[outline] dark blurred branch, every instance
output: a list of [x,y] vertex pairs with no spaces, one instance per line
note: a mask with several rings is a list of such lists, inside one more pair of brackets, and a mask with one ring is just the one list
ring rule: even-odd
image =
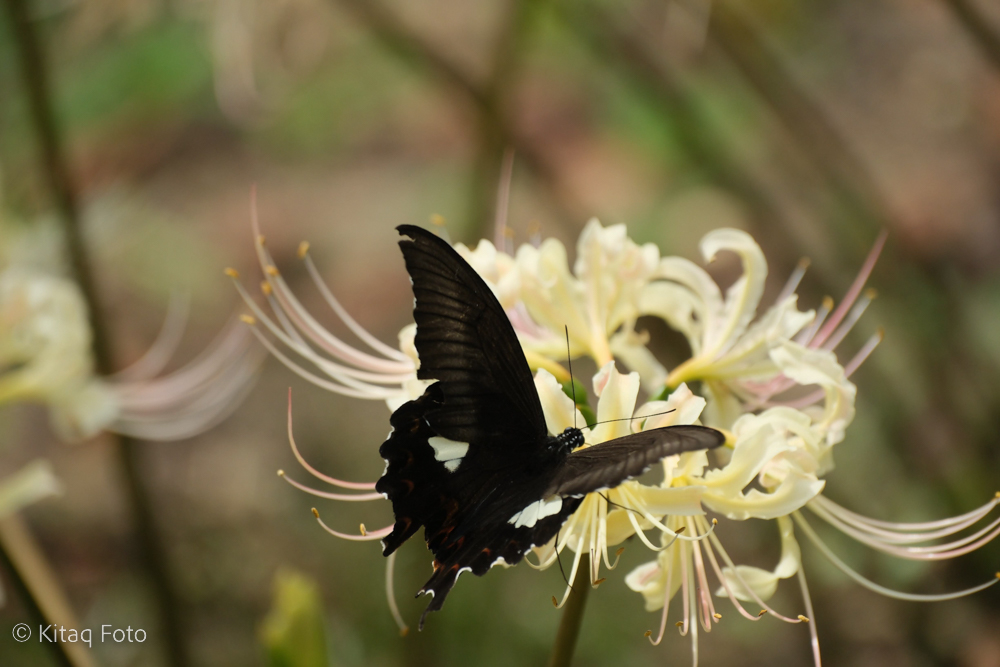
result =
[[[499,100],[495,98],[493,90],[470,77],[426,40],[417,35],[378,2],[374,0],[335,0],[346,8],[392,52],[405,62],[421,66],[468,100],[476,113],[482,136],[495,137],[495,146],[514,148],[520,160],[547,189],[565,222],[570,223],[584,218],[579,205],[559,184],[556,176],[543,157],[530,142],[519,136],[506,117]],[[501,59],[496,70],[502,74],[505,68]],[[503,76],[495,75],[493,81],[500,82]]]
[[1000,70],[1000,36],[990,29],[987,22],[970,0],[942,0],[950,8],[958,20],[971,36],[996,69]]
[[562,2],[558,4],[563,20],[584,45],[590,49],[598,61],[615,66],[661,110],[673,132],[674,140],[693,162],[703,169],[706,176],[736,195],[749,205],[753,215],[761,225],[784,220],[783,227],[790,224],[770,193],[730,156],[693,101],[693,97],[645,42],[621,23],[620,13],[606,10],[594,3]]
[[884,226],[887,216],[883,199],[866,165],[854,152],[847,141],[826,115],[822,107],[800,85],[747,19],[742,9],[725,0],[719,0],[713,4],[710,25],[710,38],[724,50],[732,61],[797,141],[797,147],[806,153],[837,192],[856,213],[879,226]]
[[[99,374],[108,375],[114,372],[111,338],[104,318],[91,261],[83,238],[80,211],[67,160],[64,154],[49,90],[48,74],[42,45],[29,14],[26,0],[5,0],[21,62],[23,83],[27,92],[31,114],[37,136],[45,174],[60,213],[72,269],[88,304],[96,365]],[[136,524],[144,566],[154,588],[171,663],[175,667],[183,667],[188,664],[179,611],[170,576],[163,555],[163,546],[155,526],[155,518],[147,490],[139,469],[137,442],[127,437],[116,436],[121,464],[126,477],[128,494]]]

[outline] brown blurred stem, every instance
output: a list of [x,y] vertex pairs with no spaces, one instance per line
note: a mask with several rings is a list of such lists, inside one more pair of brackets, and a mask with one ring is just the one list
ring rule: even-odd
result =
[[519,135],[504,114],[499,101],[488,87],[470,77],[430,43],[411,30],[377,0],[334,0],[346,8],[390,51],[409,64],[417,64],[433,74],[472,104],[478,120],[480,136],[490,142],[498,157],[504,148],[514,148],[520,163],[527,167],[546,189],[564,222],[571,224],[585,217],[578,202],[561,187],[555,174],[532,143]]
[[563,21],[580,42],[592,52],[596,60],[616,67],[637,90],[648,98],[668,120],[678,147],[713,180],[721,187],[735,194],[748,204],[755,219],[762,225],[779,221],[788,226],[787,217],[772,195],[729,155],[729,151],[723,146],[686,89],[662,60],[635,34],[623,25],[619,16],[624,13],[607,10],[595,3],[563,2],[557,3]]
[[973,3],[968,0],[942,0],[950,8],[958,20],[971,36],[996,69],[1000,70],[1000,36],[988,27],[988,23],[980,13]]
[[[0,564],[8,573],[29,615],[31,634],[28,641],[39,641],[36,634],[39,628],[54,625],[69,628],[79,628],[70,606],[44,554],[19,516],[13,514],[0,518]],[[87,648],[81,643],[52,642],[40,642],[46,644],[57,664],[66,667],[90,667],[94,664]]]
[[564,605],[560,622],[548,667],[570,667],[583,618],[587,599],[591,585],[590,574],[591,568],[589,554],[584,554],[581,558],[569,597]]
[[[22,76],[37,137],[45,175],[59,210],[72,269],[88,304],[93,335],[93,345],[97,369],[103,376],[114,372],[111,340],[103,314],[90,259],[82,234],[80,211],[67,160],[64,154],[51,98],[43,47],[30,16],[26,0],[4,0],[11,22],[15,42],[20,54]],[[189,663],[184,645],[180,614],[157,530],[148,491],[139,470],[137,442],[127,437],[117,437],[117,449],[127,484],[127,491],[134,516],[143,565],[154,589],[171,666],[184,667]]]
[[747,18],[743,9],[728,1],[721,0],[712,5],[709,37],[723,49],[737,68],[796,140],[796,146],[806,154],[840,196],[841,201],[849,206],[852,214],[884,227],[887,216],[884,201],[867,166],[853,151],[847,141],[823,110],[822,105],[813,100]]

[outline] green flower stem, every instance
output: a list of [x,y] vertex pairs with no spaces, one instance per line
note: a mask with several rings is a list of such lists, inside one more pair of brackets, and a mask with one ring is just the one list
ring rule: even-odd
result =
[[[26,0],[4,0],[12,27],[14,40],[20,55],[23,81],[39,145],[39,151],[48,185],[59,210],[64,229],[68,254],[74,274],[88,305],[97,371],[103,375],[110,375],[114,370],[111,339],[105,322],[90,258],[82,235],[80,211],[68,164],[64,154],[48,86],[48,77],[42,44],[30,17]],[[153,587],[172,667],[185,667],[189,662],[183,639],[182,625],[173,585],[163,554],[162,542],[157,531],[148,490],[139,470],[137,441],[126,437],[117,437],[117,448],[125,478],[144,567]]]
[[590,576],[590,559],[588,554],[584,554],[581,558],[569,597],[564,607],[562,616],[549,662],[547,667],[570,667],[584,614],[587,598],[591,587]]
[[[16,513],[0,519],[0,564],[8,573],[30,616],[31,640],[35,640],[36,627],[54,625],[70,628],[80,628],[65,594],[44,555],[21,518]],[[56,663],[63,667],[93,667],[94,663],[87,647],[83,643],[45,642],[52,652]]]

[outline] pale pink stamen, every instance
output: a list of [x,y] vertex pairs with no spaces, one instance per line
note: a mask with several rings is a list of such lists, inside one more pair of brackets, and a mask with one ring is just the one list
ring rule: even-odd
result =
[[814,663],[815,667],[821,667],[821,658],[819,641],[814,612],[803,569],[800,565],[797,575],[802,595],[810,632],[810,642],[814,659]]
[[343,501],[358,501],[381,500],[385,498],[380,493],[350,494],[341,494],[317,490],[302,484],[287,476],[284,472],[279,470],[279,476],[292,486],[311,495],[327,499]]
[[392,552],[386,559],[386,595],[391,614],[399,627],[401,636],[407,636],[409,629],[402,616],[398,607],[394,593],[394,568],[396,552]]
[[295,458],[304,469],[315,477],[329,484],[343,488],[359,490],[375,490],[376,483],[358,483],[345,481],[331,477],[320,472],[310,465],[304,458],[297,447],[293,433],[291,390],[289,388],[288,397],[287,430],[289,442]]
[[110,376],[110,380],[126,382],[147,380],[153,378],[165,368],[176,351],[179,345],[186,326],[190,304],[190,298],[175,295],[170,300],[164,322],[154,342],[147,351],[140,359],[124,369]]
[[775,301],[779,303],[794,294],[805,274],[810,264],[809,258],[801,258],[796,267],[790,275]]
[[398,350],[387,345],[376,338],[359,324],[347,311],[336,298],[323,280],[310,255],[305,254],[303,259],[309,273],[324,299],[335,313],[356,336],[374,350],[390,358],[403,362],[408,362],[409,358]]
[[845,295],[843,300],[836,309],[830,319],[818,333],[811,343],[812,346],[821,346],[840,323],[861,293],[863,288],[875,265],[887,239],[888,232],[883,230],[877,238],[873,247],[869,253],[857,276]]
[[342,533],[331,528],[321,519],[317,510],[313,509],[313,513],[316,520],[322,528],[332,535],[339,538],[351,541],[372,541],[379,540],[389,535],[393,529],[392,525],[386,527],[375,531],[369,531],[365,530],[362,534],[352,534]]
[[818,536],[807,522],[800,512],[794,512],[792,516],[802,531],[809,539],[833,565],[856,582],[872,591],[891,598],[908,601],[930,602],[951,600],[973,594],[1000,583],[1000,576],[995,577],[991,580],[980,585],[963,590],[949,593],[932,595],[924,594],[915,594],[898,591],[879,585],[863,576],[845,564]]
[[[697,578],[698,585],[697,592],[699,600],[700,618],[702,626],[706,631],[711,631],[712,616],[715,612],[714,605],[710,594],[706,575],[704,562],[702,558],[700,543],[691,544],[694,562],[694,568]],[[688,524],[690,527],[691,523],[689,520]]]
[[667,569],[666,576],[667,574],[666,584],[664,592],[664,598],[663,609],[659,631],[655,640],[650,639],[651,644],[655,646],[660,644],[664,636],[669,610],[669,604],[671,600],[672,583],[673,561],[671,556]]
[[928,531],[951,526],[971,520],[973,523],[985,516],[1000,503],[1000,491],[991,500],[982,506],[964,514],[939,520],[927,522],[902,523],[881,521],[860,515],[849,510],[821,495],[816,497],[814,501],[819,502],[827,509],[842,517],[847,517],[860,524],[893,530],[918,531]]
[[706,543],[706,554],[716,576],[719,580],[729,599],[739,613],[747,619],[753,621],[759,621],[762,617],[749,612],[742,606],[741,602],[735,595],[715,558],[711,543]]

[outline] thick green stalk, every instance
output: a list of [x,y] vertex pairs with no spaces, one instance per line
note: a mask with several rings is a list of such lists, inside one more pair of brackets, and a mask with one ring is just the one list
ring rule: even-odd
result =
[[[23,82],[37,136],[44,173],[59,211],[64,230],[67,251],[75,277],[88,304],[96,365],[99,373],[109,376],[114,370],[111,339],[105,322],[90,258],[83,238],[79,207],[68,164],[64,153],[48,85],[48,75],[43,48],[25,0],[5,0],[21,62]],[[139,470],[137,442],[127,437],[117,437],[117,448],[125,478],[144,567],[153,587],[161,618],[164,640],[173,667],[184,667],[189,664],[176,597],[163,554],[162,544],[157,531],[149,494]]]
[[590,574],[590,558],[586,553],[582,557],[574,579],[569,597],[564,607],[562,616],[549,662],[547,667],[567,667],[571,665],[572,659],[583,618],[588,594],[591,587]]

